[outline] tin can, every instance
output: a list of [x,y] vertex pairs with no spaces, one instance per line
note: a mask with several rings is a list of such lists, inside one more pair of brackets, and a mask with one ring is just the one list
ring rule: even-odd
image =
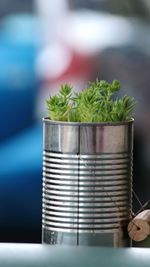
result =
[[55,122],[45,118],[43,121],[44,128],[43,129],[43,196],[42,222],[42,242],[50,244],[104,246],[123,247],[130,246],[130,241],[126,230],[132,206],[132,165],[133,143],[133,120],[127,122],[111,123],[87,123],[65,122]]

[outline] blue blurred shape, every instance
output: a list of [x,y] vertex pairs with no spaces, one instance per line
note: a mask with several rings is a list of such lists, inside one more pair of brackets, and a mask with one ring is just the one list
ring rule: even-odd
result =
[[28,16],[23,14],[18,16],[12,16],[8,17],[3,20],[0,35],[0,143],[6,139],[21,130],[32,124],[34,119],[34,115],[35,99],[37,92],[37,77],[35,71],[35,62],[37,51],[37,39],[33,32],[31,35],[31,29],[35,26],[35,19],[32,20],[32,16]]
[[[4,183],[7,183],[7,179],[6,178],[10,176],[11,173],[11,175],[15,175],[22,171],[22,165],[23,167],[23,171],[32,171],[36,169],[37,170],[41,171],[42,157],[42,126],[39,124],[35,124],[35,125],[25,131],[9,141],[1,145],[0,152],[0,161],[1,165],[0,170],[0,178],[4,177],[5,175],[5,179]],[[1,178],[0,182],[1,183],[4,181]],[[9,187],[9,183],[8,182],[8,187]]]
[[42,129],[41,125],[36,125],[30,128],[20,135],[6,143],[3,144],[0,148],[0,161],[1,165],[0,170],[0,209],[1,215],[0,226],[3,227],[12,228],[17,226],[25,228],[26,227],[35,228],[41,224],[41,194],[42,160]]
[[34,115],[36,98],[38,91],[38,80],[35,71],[35,64],[37,49],[37,37],[33,29],[36,29],[36,19],[31,15],[21,14],[14,16],[10,16],[4,19],[1,24],[0,35],[0,215],[0,241],[15,242],[33,242],[40,241],[41,233],[41,203],[42,151],[42,126],[35,121]]

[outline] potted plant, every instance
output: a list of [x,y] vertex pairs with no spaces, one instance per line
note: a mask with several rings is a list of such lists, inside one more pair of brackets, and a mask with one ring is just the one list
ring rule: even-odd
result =
[[43,242],[52,244],[93,245],[102,245],[119,247],[130,246],[130,241],[126,234],[127,225],[131,211],[132,193],[132,163],[133,141],[133,113],[136,103],[134,99],[128,96],[118,99],[115,95],[121,87],[119,81],[115,80],[111,84],[97,79],[81,92],[73,92],[73,88],[68,84],[63,84],[58,94],[47,99],[48,117],[43,119],[44,129],[43,184]]

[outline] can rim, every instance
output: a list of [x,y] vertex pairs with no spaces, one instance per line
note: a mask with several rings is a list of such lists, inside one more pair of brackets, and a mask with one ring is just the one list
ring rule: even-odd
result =
[[44,117],[43,119],[43,123],[44,122],[48,124],[60,125],[71,126],[115,126],[128,125],[134,123],[134,118],[129,119],[131,120],[126,121],[110,122],[73,122],[61,121],[57,121],[51,120],[47,117]]

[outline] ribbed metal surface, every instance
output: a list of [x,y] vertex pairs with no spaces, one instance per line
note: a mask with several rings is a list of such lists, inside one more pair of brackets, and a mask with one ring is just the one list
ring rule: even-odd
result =
[[75,232],[83,233],[84,232],[93,232],[97,233],[106,232],[113,232],[120,227],[120,223],[126,221],[129,216],[129,206],[131,202],[129,189],[131,184],[129,177],[131,157],[128,153],[122,153],[95,155],[75,155],[47,152],[49,151],[44,151],[43,160],[43,224],[45,228],[56,231]]
[[129,239],[124,236],[124,229],[129,218],[131,208],[132,174],[133,129],[133,121],[121,123],[73,123],[53,122],[44,118],[43,147],[43,210],[42,214],[43,238],[43,242],[53,244],[92,245],[124,246],[129,245]]

